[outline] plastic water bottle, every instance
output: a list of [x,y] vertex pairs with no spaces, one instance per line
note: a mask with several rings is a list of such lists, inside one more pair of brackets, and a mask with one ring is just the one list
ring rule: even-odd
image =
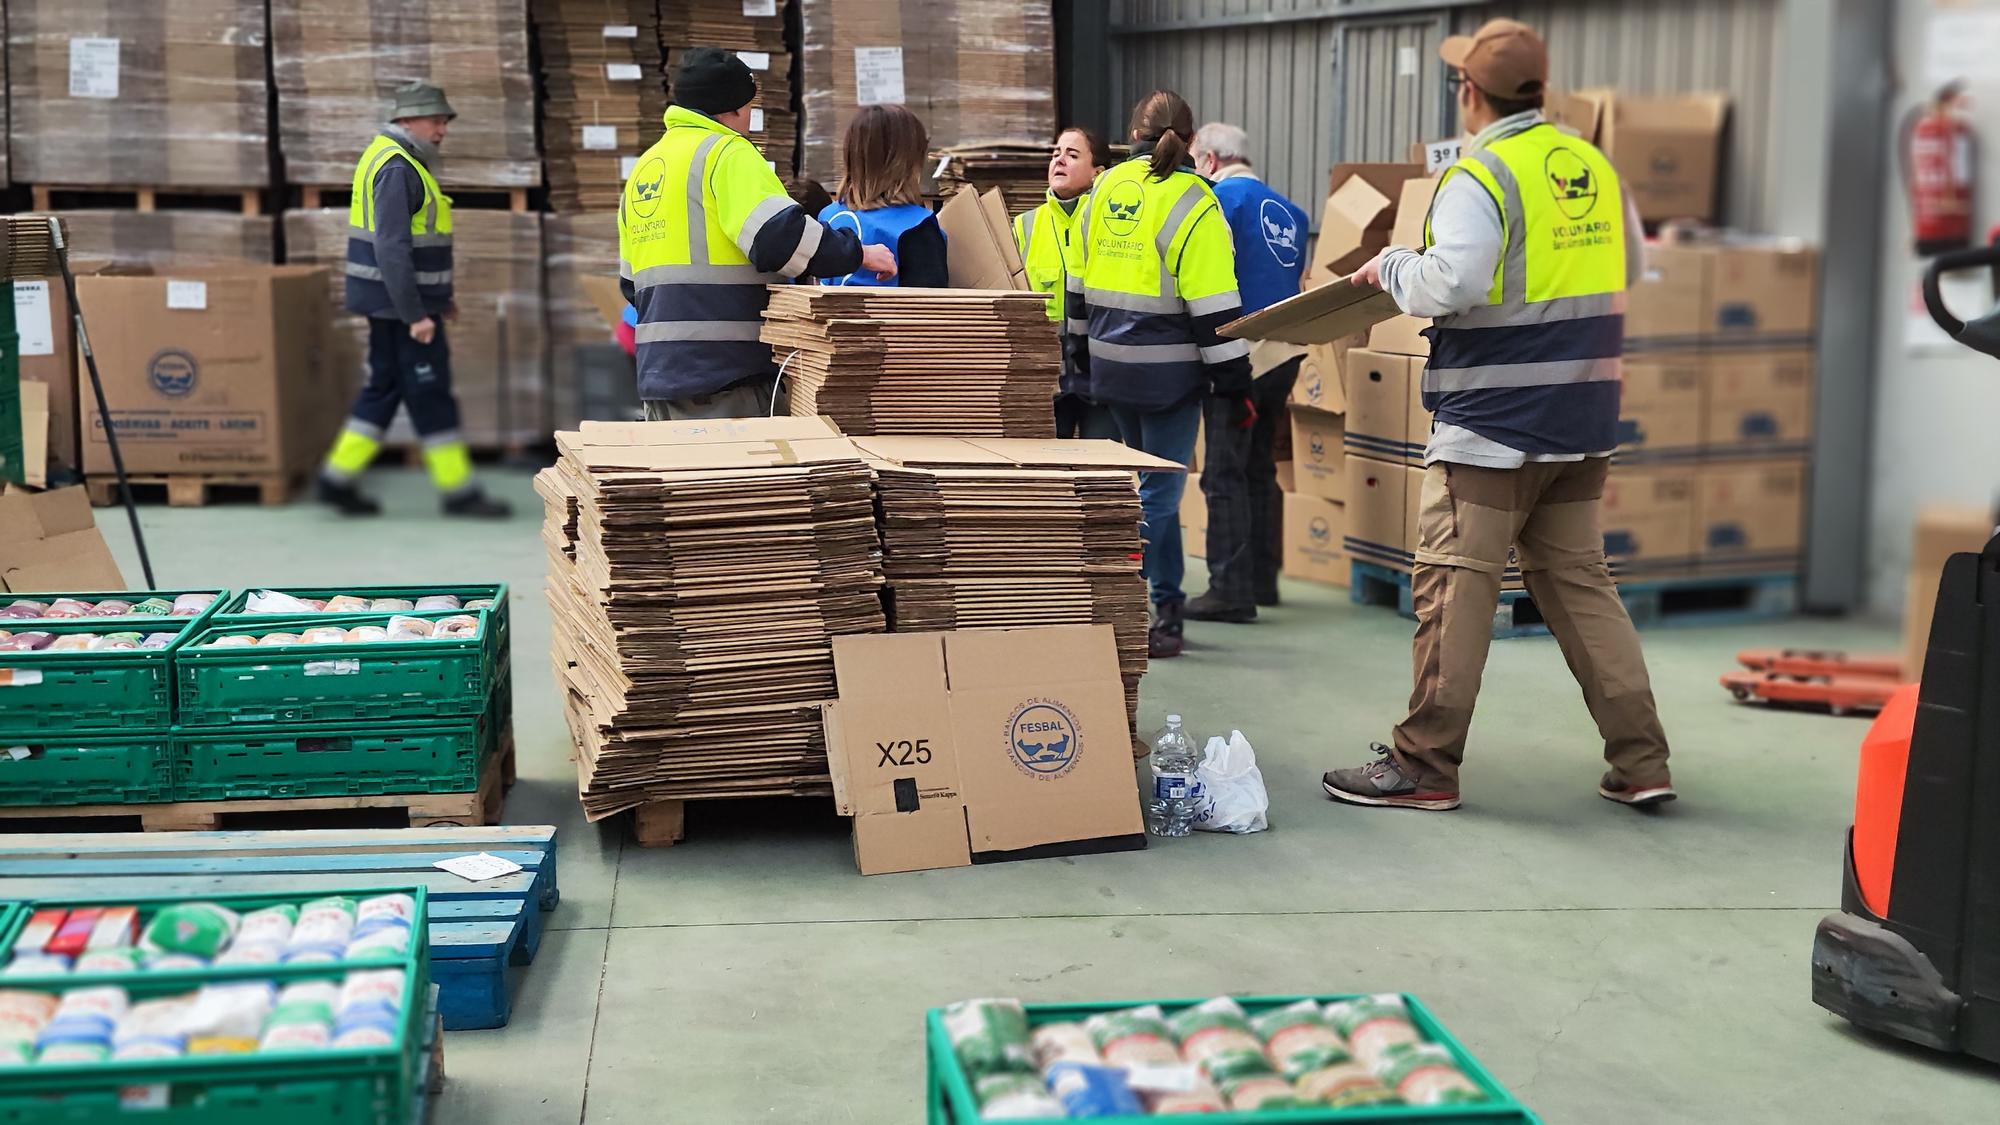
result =
[[1198,803],[1196,791],[1196,769],[1199,759],[1192,741],[1183,730],[1181,715],[1169,715],[1164,729],[1156,740],[1150,759],[1154,787],[1147,802],[1148,828],[1154,834],[1167,837],[1187,836],[1191,833],[1194,814]]

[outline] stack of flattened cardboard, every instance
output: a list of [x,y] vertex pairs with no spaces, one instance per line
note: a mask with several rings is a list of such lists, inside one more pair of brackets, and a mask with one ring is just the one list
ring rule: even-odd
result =
[[660,136],[666,95],[656,7],[652,0],[533,0],[546,98],[542,102],[542,130],[552,208],[560,212],[616,210],[624,182],[636,160]]
[[581,803],[592,820],[658,800],[830,793],[819,708],[835,696],[831,637],[883,631],[881,554],[874,528],[870,470],[856,448],[823,420],[781,418],[692,423],[586,423],[580,432],[558,433],[559,462],[536,476],[546,506],[555,663],[577,752]]
[[1182,472],[1182,467],[1111,441],[981,440],[884,436],[853,440],[874,463],[892,627],[896,632],[1066,624],[1112,625],[1129,709],[1135,717],[1138,686],[1147,666],[1148,595],[1139,571],[1141,510],[1134,475],[1138,470]]
[[445,187],[528,187],[541,184],[543,175],[535,134],[534,79],[529,64],[526,4],[521,0],[461,0],[446,7],[426,0],[270,0],[271,56],[279,107],[279,138],[289,183],[341,187],[351,183],[358,155],[384,123],[396,88],[415,79],[441,86],[457,113],[437,174]]
[[268,66],[265,53],[265,3],[261,0],[177,0],[173,3],[133,4],[102,0],[13,0],[7,11],[14,181],[58,185],[255,188],[269,183]]
[[123,267],[145,266],[161,269],[188,264],[273,263],[275,222],[270,216],[246,216],[231,212],[188,210],[141,211],[63,211],[59,214],[69,235],[70,256],[111,262]]
[[1061,364],[1059,339],[1049,328],[1043,295],[1029,292],[878,287],[772,286],[762,334],[791,378],[791,413],[805,417],[827,415],[851,434],[899,433],[979,437],[1053,437],[1052,401]]
[[545,218],[547,325],[550,359],[552,428],[574,430],[583,419],[626,419],[639,418],[634,363],[615,341],[614,328],[626,305],[618,284],[619,253],[616,214],[552,215]]
[[791,178],[796,169],[799,122],[791,79],[794,56],[788,52],[785,33],[786,0],[662,0],[660,18],[660,40],[665,49],[669,77],[684,50],[706,45],[735,51],[754,74],[758,87],[746,135],[756,144],[780,177]]
[[990,189],[1001,191],[1008,215],[1019,215],[1040,205],[1046,197],[1050,145],[1024,142],[987,142],[958,145],[932,153],[939,194],[949,196],[961,186],[969,186],[982,193]]

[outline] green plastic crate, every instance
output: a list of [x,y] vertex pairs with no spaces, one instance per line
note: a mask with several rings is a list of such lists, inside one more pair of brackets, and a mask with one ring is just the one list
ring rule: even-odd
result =
[[[412,895],[416,905],[410,950],[398,958],[318,965],[241,966],[113,974],[8,977],[9,989],[58,992],[87,983],[122,986],[135,1000],[188,992],[213,981],[271,980],[280,986],[298,980],[339,979],[355,969],[404,968],[406,981],[396,1043],[381,1048],[278,1051],[180,1057],[160,1060],[0,1067],[0,1125],[78,1125],[140,1121],[160,1125],[344,1125],[354,1122],[418,1125],[412,1111],[421,1102],[411,1096],[424,1065],[434,1013],[430,1003],[428,906],[423,886],[323,892],[357,898],[396,892]],[[25,902],[4,925],[5,948],[10,950],[27,916],[38,907],[136,905],[143,922],[159,909],[188,897]],[[301,903],[324,896],[318,894],[206,896],[202,899],[242,912],[282,902]]]
[[[213,649],[205,645],[218,636],[243,633],[300,632],[316,625],[386,625],[392,614],[291,617],[265,616],[248,623],[215,621],[189,637],[176,657],[176,708],[182,728],[285,724],[473,718],[485,711],[501,672],[499,638],[486,611],[480,609],[481,629],[476,637],[460,639]],[[408,615],[436,620],[466,611],[438,611]]]
[[[432,595],[457,595],[463,600],[489,598],[495,602],[489,613],[499,632],[502,658],[506,657],[510,626],[508,606],[508,586],[504,583],[482,584],[446,584],[398,586],[316,587],[261,586],[239,590],[219,604],[217,616],[228,623],[266,621],[278,615],[246,613],[245,607],[252,592],[265,591],[284,593],[296,597],[323,600],[342,594],[373,598],[403,598],[413,601],[420,597]],[[316,615],[329,620],[371,616],[366,614]]]
[[177,590],[147,590],[32,592],[12,592],[0,595],[0,608],[21,598],[48,603],[61,598],[71,598],[94,603],[113,597],[135,603],[148,598],[159,597],[171,601],[181,595],[193,593],[216,594],[217,600],[200,613],[190,617],[162,617],[150,615],[128,615],[113,617],[34,619],[0,619],[0,627],[14,631],[37,628],[51,622],[78,621],[104,626],[101,631],[120,631],[134,624],[166,620],[193,624],[205,622],[231,597],[228,589],[181,589]]
[[166,649],[83,652],[0,652],[0,727],[17,734],[65,734],[101,731],[164,731],[172,725],[173,703],[172,654],[195,631],[194,618],[153,618],[154,624],[138,625],[130,619],[117,619],[129,627],[108,629],[103,624],[75,621],[36,622],[27,630],[66,634],[89,632],[176,632],[176,641]]
[[[0,734],[0,806],[48,807],[108,803],[164,802],[175,799],[174,748],[166,732],[134,733],[74,736],[43,733],[15,735]],[[26,757],[11,757],[13,748],[26,748]]]
[[[1430,1125],[1495,1125],[1499,1123],[1539,1123],[1534,1114],[1512,1097],[1414,996],[1402,994],[1415,1026],[1428,1040],[1448,1048],[1465,1075],[1489,1095],[1489,1100],[1478,1105],[1422,1107],[1405,1105],[1340,1108],[1326,1107],[1204,1114],[1192,1119],[1208,1125],[1289,1125],[1293,1123],[1406,1122]],[[972,1086],[952,1049],[940,1008],[926,1013],[927,1069],[927,1120],[930,1125],[972,1125],[981,1119]],[[1096,1014],[1156,1003],[1169,1014],[1204,1001],[1187,999],[1064,1004],[1025,1004],[1031,1028],[1045,1023],[1082,1021]],[[1321,1004],[1358,998],[1357,995],[1235,997],[1251,1015],[1309,998]],[[1153,1116],[1126,1116],[1095,1118],[1105,1125],[1150,1125],[1164,1119]],[[1069,1118],[1022,1119],[1022,1125],[1063,1125]]]
[[173,787],[178,800],[203,800],[471,792],[478,788],[479,769],[497,743],[495,717],[489,713],[472,720],[396,725],[362,725],[261,729],[255,731],[184,729],[174,732]]

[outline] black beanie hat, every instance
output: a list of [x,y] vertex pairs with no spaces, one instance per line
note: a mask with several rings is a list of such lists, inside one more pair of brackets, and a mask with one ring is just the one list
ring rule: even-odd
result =
[[671,94],[674,102],[689,109],[710,115],[735,111],[749,104],[757,95],[757,84],[748,66],[733,53],[714,47],[694,47],[683,54],[673,79]]

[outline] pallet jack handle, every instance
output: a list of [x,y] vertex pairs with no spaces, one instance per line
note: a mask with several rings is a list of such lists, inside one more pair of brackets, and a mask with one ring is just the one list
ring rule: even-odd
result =
[[1972,321],[1962,321],[1945,306],[1941,292],[1942,274],[1977,268],[1989,268],[1995,271],[1996,281],[2000,281],[2000,243],[1944,253],[1931,260],[1926,269],[1922,282],[1922,291],[1927,311],[1940,328],[1956,341],[1983,353],[2000,358],[2000,307]]

